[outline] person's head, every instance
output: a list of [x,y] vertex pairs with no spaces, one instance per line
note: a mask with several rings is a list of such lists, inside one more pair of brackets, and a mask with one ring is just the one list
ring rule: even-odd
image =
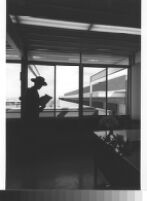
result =
[[39,89],[43,86],[46,86],[48,84],[46,83],[44,78],[40,76],[39,76],[35,78],[33,78],[31,79],[32,83],[33,81],[35,86],[38,90]]

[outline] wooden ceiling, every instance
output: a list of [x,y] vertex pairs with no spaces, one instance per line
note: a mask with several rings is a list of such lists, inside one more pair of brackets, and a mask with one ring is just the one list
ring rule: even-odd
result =
[[[8,36],[11,35],[15,42],[19,39],[23,45],[22,48],[26,50],[28,54],[28,59],[34,61],[52,61],[57,60],[63,62],[79,63],[79,53],[82,52],[83,57],[87,58],[86,62],[95,62],[115,64],[119,63],[119,62],[140,49],[140,36],[136,35],[117,33],[94,32],[87,30],[76,30],[63,28],[38,26],[23,24],[19,21],[19,16],[28,16],[41,18],[42,22],[46,19],[61,20],[75,22],[90,23],[90,25],[97,24],[111,25],[120,26],[140,28],[141,22],[140,11],[141,4],[140,0],[7,0],[7,19],[11,20],[10,16],[12,15],[16,17],[17,23],[12,22],[7,24],[7,28]],[[7,60],[20,59],[21,57],[15,49],[7,36]],[[13,36],[17,34],[11,34],[10,23],[19,37],[14,38]]]

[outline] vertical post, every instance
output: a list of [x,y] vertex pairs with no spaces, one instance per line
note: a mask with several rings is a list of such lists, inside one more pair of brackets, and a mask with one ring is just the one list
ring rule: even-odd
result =
[[130,99],[131,101],[130,97],[131,99],[131,93],[130,95],[131,91],[130,89],[131,83],[131,69],[129,68],[127,68],[127,78],[125,79],[127,79],[125,83],[126,92],[126,96],[124,102],[126,106],[126,115],[130,114],[130,108],[131,104]]
[[130,55],[129,57],[129,61],[128,76],[127,91],[127,112],[130,116],[132,112],[131,103],[131,97],[132,89],[131,91],[132,85],[132,66],[135,62],[135,58],[134,55]]
[[93,99],[92,95],[93,97],[92,88],[93,86],[91,76],[90,79],[90,84],[89,82],[90,90],[90,95],[89,99],[90,107],[92,107],[92,102],[93,104],[92,97]]
[[25,113],[24,108],[25,110],[24,105],[24,99],[27,87],[28,75],[28,65],[27,56],[27,52],[25,51],[22,57],[21,68],[21,116],[22,120],[24,117],[24,111]]
[[108,104],[107,106],[108,103],[108,68],[106,68],[106,117],[107,115]]
[[83,115],[83,71],[82,58],[82,54],[80,51],[80,58],[79,73],[79,117],[82,117]]
[[56,64],[54,67],[54,117],[56,117]]

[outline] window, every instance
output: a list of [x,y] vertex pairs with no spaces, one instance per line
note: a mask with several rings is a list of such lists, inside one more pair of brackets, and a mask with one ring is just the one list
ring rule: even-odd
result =
[[57,117],[61,117],[78,116],[79,106],[79,85],[78,87],[79,81],[79,70],[78,66],[57,66],[56,71],[56,115]]
[[36,74],[36,76],[40,76],[44,77],[45,81],[47,82],[47,86],[41,88],[38,92],[40,96],[40,97],[45,95],[46,94],[51,96],[52,98],[47,104],[43,112],[40,113],[40,117],[49,117],[54,116],[55,111],[54,96],[54,66],[42,66],[38,65],[34,66],[35,65],[30,65],[28,69],[28,87],[32,87],[33,85],[33,81],[32,83],[31,78],[34,78]]
[[106,113],[106,69],[104,68],[100,68],[86,67],[84,68],[83,77],[83,115],[105,115]]
[[46,106],[44,110],[40,115],[40,117],[53,117],[51,116],[61,117],[78,116],[79,106],[79,96],[78,91],[79,78],[78,74],[79,70],[78,66],[48,66],[30,65],[28,69],[28,87],[34,86],[33,85],[33,81],[32,83],[31,78],[33,78],[40,75],[40,76],[44,77],[46,82],[47,82],[47,86],[43,87],[39,90],[39,95],[42,96],[46,94],[48,94],[53,97]]
[[[128,91],[128,68],[115,68],[111,67],[107,68],[95,67],[88,67],[83,67],[83,93],[82,112],[83,116],[89,116],[106,115],[106,109],[108,115],[112,114],[117,115],[127,115],[127,105],[128,99],[127,95]],[[50,95],[52,98],[47,104],[43,112],[40,113],[40,117],[79,117],[79,66],[68,66],[54,65],[50,66],[38,65],[28,65],[28,87],[32,87],[34,83],[30,80],[36,76],[40,76],[44,77],[46,82],[47,82],[47,86],[43,87],[39,90],[39,95],[42,96],[46,94]],[[7,64],[7,97],[6,104],[7,114],[7,118],[20,118],[21,100],[20,102],[21,90],[21,84],[20,80],[21,64]]]
[[127,85],[128,73],[127,69],[119,68],[108,68],[108,82],[107,101],[107,108],[112,114],[117,115],[126,115],[127,113]]
[[20,73],[21,71],[20,64],[13,64],[9,63],[11,64],[6,64],[6,75],[7,79],[6,94],[6,112],[7,110],[6,117],[9,118],[20,118],[21,100],[20,102],[21,90]]

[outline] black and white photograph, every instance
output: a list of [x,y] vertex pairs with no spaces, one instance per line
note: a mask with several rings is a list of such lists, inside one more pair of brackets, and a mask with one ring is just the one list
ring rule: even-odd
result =
[[141,184],[141,60],[141,0],[7,0],[6,5],[6,96],[5,100],[6,108],[6,190],[124,190],[141,190]]

